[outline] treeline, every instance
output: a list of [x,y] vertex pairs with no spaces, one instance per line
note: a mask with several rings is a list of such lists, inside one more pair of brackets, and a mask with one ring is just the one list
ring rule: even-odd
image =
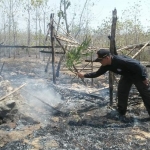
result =
[[[49,0],[1,0],[0,3],[1,10],[0,37],[0,43],[7,45],[30,45],[28,46],[37,45],[49,45],[51,40],[45,41],[46,36],[48,32],[48,24],[50,21],[50,14],[51,12],[55,13],[55,29],[58,34],[69,34],[73,36],[79,43],[83,40],[85,36],[89,36],[91,39],[91,45],[97,47],[109,47],[109,41],[107,37],[110,33],[111,27],[111,23],[112,16],[108,16],[103,22],[94,29],[87,23],[92,21],[92,18],[86,18],[83,14],[90,10],[86,8],[92,7],[88,1],[86,0],[84,5],[82,7],[81,11],[80,16],[76,16],[74,13],[70,14],[71,8],[72,8],[71,1],[67,0],[60,0],[59,7],[55,11],[53,6],[49,6]],[[135,3],[135,6],[130,7],[121,14],[118,14],[117,26],[116,35],[116,41],[117,49],[124,46],[129,45],[146,42],[150,39],[150,31],[148,27],[147,28],[143,27],[143,26],[139,19],[141,14],[140,13],[140,5]],[[74,17],[78,17],[78,22],[72,21]],[[83,27],[83,22],[86,22]]]

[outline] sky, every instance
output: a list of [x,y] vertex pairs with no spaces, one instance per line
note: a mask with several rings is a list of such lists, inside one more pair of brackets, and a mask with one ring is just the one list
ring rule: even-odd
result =
[[[124,19],[133,18],[136,14],[142,24],[146,29],[150,29],[150,0],[70,0],[71,4],[72,5],[68,8],[67,13],[68,23],[74,22],[76,25],[79,24],[80,20],[81,13],[83,9],[85,2],[87,1],[86,9],[84,11],[82,18],[82,24],[85,24],[85,19],[89,21],[89,26],[93,28],[96,28],[102,24],[104,20],[108,18],[112,18],[112,12],[115,8],[117,9],[117,13],[118,21],[122,21],[122,16]],[[48,0],[48,2],[47,6],[49,7],[46,11],[48,18],[46,24],[50,23],[49,22],[49,16],[51,13],[55,13],[55,20],[57,20],[58,19],[57,14],[59,9],[60,1],[61,0]],[[27,20],[28,14],[27,16],[27,11],[23,11],[23,8],[21,8],[19,13],[18,11],[16,16],[20,16],[17,19],[19,26],[21,30],[27,30]],[[32,19],[32,29],[35,30],[35,21],[33,21]],[[137,12],[136,12],[134,8],[135,4],[139,4]],[[35,12],[31,14],[33,19],[35,20]],[[123,10],[127,10],[125,14],[123,16]],[[43,11],[41,14],[43,18]],[[75,18],[73,21],[73,16]],[[77,15],[75,17],[74,13],[75,14]],[[0,23],[3,24],[3,22]],[[22,10],[23,12],[21,13]],[[43,27],[42,23],[41,24]]]
[[[144,27],[150,26],[150,15],[149,17],[150,11],[150,1],[148,0],[88,0],[88,4],[92,4],[87,8],[89,9],[88,13],[86,17],[89,17],[90,19],[90,24],[92,27],[96,27],[99,26],[106,17],[112,17],[112,12],[116,7],[117,11],[117,15],[118,19],[121,19],[122,14],[124,10],[128,10],[124,16],[129,17],[134,17],[134,14],[138,14],[138,16]],[[71,14],[73,14],[73,11],[80,16],[82,10],[86,0],[70,0],[71,4],[71,6],[68,11],[69,12],[68,18],[72,19],[71,18]],[[59,6],[60,0],[49,0],[49,4],[54,7],[54,10],[58,10]],[[135,12],[133,8],[136,5],[134,4],[139,4],[138,11],[139,12]],[[78,20],[79,22],[79,19]]]

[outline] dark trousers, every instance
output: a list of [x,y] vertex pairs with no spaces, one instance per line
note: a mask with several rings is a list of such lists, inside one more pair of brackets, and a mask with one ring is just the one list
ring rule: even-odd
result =
[[128,98],[129,94],[132,84],[134,84],[139,92],[142,98],[147,111],[148,111],[149,116],[150,114],[150,86],[146,86],[142,81],[142,80],[134,78],[133,79],[128,77],[122,76],[121,76],[118,86],[118,110],[120,114],[125,115],[126,113],[128,102]]

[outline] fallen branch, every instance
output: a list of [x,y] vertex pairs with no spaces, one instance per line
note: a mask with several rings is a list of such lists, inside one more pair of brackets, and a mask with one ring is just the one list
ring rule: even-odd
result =
[[149,43],[148,41],[136,54],[132,57],[133,59],[139,55],[142,51],[143,49],[144,51],[144,49]]
[[[5,48],[21,48],[25,50],[27,49],[25,48],[36,48],[34,49],[39,48],[49,48],[49,49],[53,47],[51,46],[28,46],[14,45],[0,45],[0,48],[4,47]],[[59,48],[61,47],[56,45],[55,48]]]
[[5,98],[14,93],[20,89],[24,86],[26,85],[26,83],[22,85],[18,88],[6,95],[1,98],[0,97],[0,101],[3,101]]
[[55,36],[56,39],[67,42],[75,44],[79,44],[75,41],[71,40],[61,36],[56,35],[58,36]]
[[[139,48],[143,47],[146,43],[141,43],[143,44],[139,44],[129,45],[124,47],[117,50],[117,52],[124,50],[129,50],[135,48]],[[147,44],[147,46],[150,46],[150,44]]]
[[127,54],[125,55],[128,56],[135,50],[136,46]]
[[94,91],[88,93],[90,94],[101,91],[102,90],[109,88],[109,86],[108,86],[101,88]]

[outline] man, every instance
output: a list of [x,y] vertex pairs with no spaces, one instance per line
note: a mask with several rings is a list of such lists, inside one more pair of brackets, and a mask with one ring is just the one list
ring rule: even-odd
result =
[[121,115],[125,115],[127,110],[128,98],[130,89],[133,83],[135,85],[140,94],[142,98],[147,111],[150,116],[150,86],[149,82],[147,78],[147,74],[144,66],[143,66],[136,60],[125,56],[111,55],[109,51],[105,49],[101,49],[97,52],[98,58],[94,61],[96,62],[100,62],[101,64],[100,68],[95,72],[85,74],[77,73],[77,75],[81,78],[95,78],[103,74],[108,71],[111,71],[117,74],[121,75],[121,77],[118,86],[118,111]]

